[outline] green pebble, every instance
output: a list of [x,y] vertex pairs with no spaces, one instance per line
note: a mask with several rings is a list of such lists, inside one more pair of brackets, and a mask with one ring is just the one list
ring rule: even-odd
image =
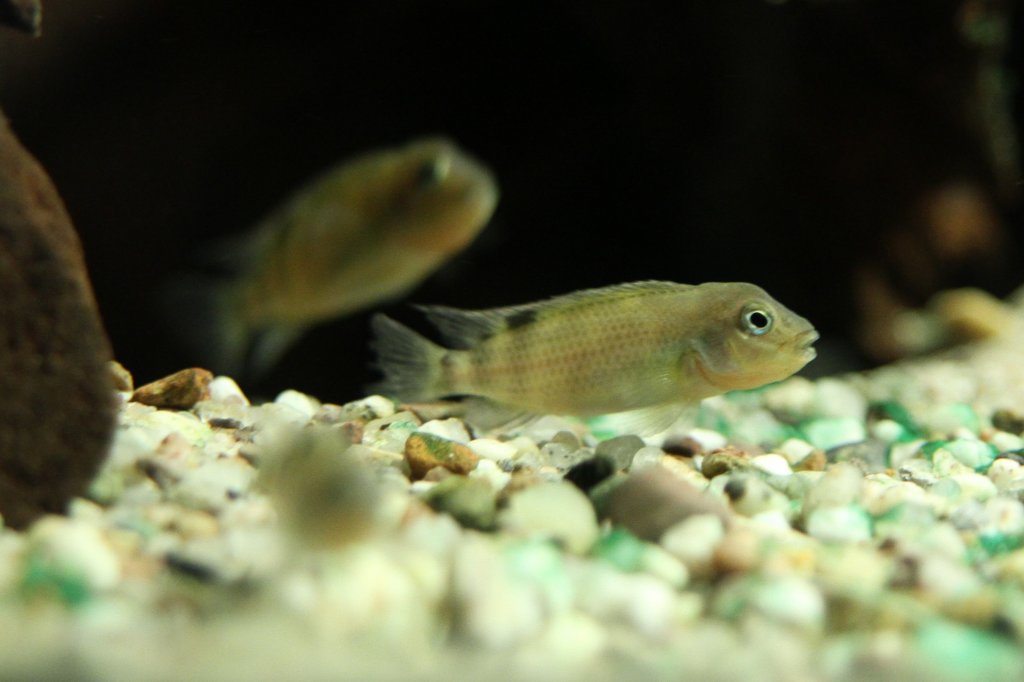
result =
[[987,533],[978,536],[978,542],[982,549],[989,555],[994,555],[1007,553],[1018,549],[1024,545],[1024,538],[1017,535],[1008,535],[1001,533]]
[[86,603],[92,597],[91,592],[84,577],[75,572],[55,566],[35,555],[31,555],[28,559],[21,585],[22,591],[26,596],[34,596],[40,594],[54,594],[68,606],[75,607]]
[[634,572],[640,569],[647,544],[624,529],[614,528],[599,540],[592,551],[593,556],[609,563],[624,572]]
[[495,495],[490,485],[483,480],[454,475],[438,483],[425,495],[425,501],[436,511],[449,514],[464,527],[480,530],[489,530],[493,528],[496,520],[496,504]]
[[943,447],[952,454],[955,459],[979,473],[984,473],[989,467],[999,454],[996,448],[985,442],[969,439],[957,439],[946,443]]
[[916,635],[916,647],[923,660],[942,673],[941,679],[987,680],[998,679],[1020,679],[1022,659],[1020,651],[1011,643],[989,632],[942,620],[931,620],[922,625]]
[[926,460],[931,461],[934,453],[945,445],[948,441],[940,440],[926,442],[920,446],[920,450],[919,451]]
[[904,442],[924,436],[923,431],[906,407],[896,401],[882,401],[871,405],[869,413],[894,421],[904,429],[904,435],[900,436],[899,442]]
[[867,435],[864,423],[855,418],[847,417],[838,417],[836,418],[822,418],[809,420],[802,423],[799,427],[806,439],[816,447],[823,450],[829,450],[837,446],[866,440]]

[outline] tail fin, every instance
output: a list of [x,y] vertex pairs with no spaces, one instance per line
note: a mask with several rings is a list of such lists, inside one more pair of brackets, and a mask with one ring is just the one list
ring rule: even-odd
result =
[[427,400],[439,397],[448,393],[442,370],[442,361],[448,350],[435,344],[407,327],[382,314],[375,314],[371,321],[374,338],[372,346],[377,355],[377,366],[384,375],[384,380],[371,389],[407,401]]
[[216,372],[238,377],[244,371],[251,333],[235,312],[233,289],[221,278],[184,275],[163,287],[159,295],[171,330],[199,363]]

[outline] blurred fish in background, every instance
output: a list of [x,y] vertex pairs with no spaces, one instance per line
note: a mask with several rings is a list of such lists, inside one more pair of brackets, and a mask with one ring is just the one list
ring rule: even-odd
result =
[[[0,34],[0,78],[5,108],[21,137],[57,181],[82,235],[98,300],[119,359],[139,377],[160,377],[198,360],[171,334],[161,334],[156,288],[179,271],[192,246],[258,222],[284,193],[335,162],[329,150],[353,150],[440,130],[470,148],[501,177],[501,202],[491,227],[457,260],[427,279],[408,298],[474,310],[627,280],[755,281],[815,324],[820,357],[803,372],[822,375],[858,369],[976,337],[1003,326],[979,296],[934,297],[944,291],[975,288],[1000,300],[1021,284],[1024,256],[1019,134],[1024,119],[1024,15],[1011,0],[694,0],[669,6],[613,0],[554,0],[546,3],[397,0],[386,3],[306,2],[300,14],[216,0],[196,7],[167,0],[79,0],[49,6],[42,40]],[[358,398],[373,377],[369,364],[370,310],[318,324],[252,387],[265,394],[295,387],[336,403]],[[373,306],[430,337],[431,325],[382,306]],[[264,318],[251,329],[294,325]],[[195,310],[178,321],[185,330],[198,323]]]
[[171,285],[168,297],[182,327],[204,362],[218,372],[252,377],[268,370],[308,326],[402,296],[470,243],[491,218],[499,195],[492,172],[443,137],[418,139],[402,147],[368,153],[333,168],[297,192],[233,247],[228,257],[240,264],[238,275],[229,280],[189,279]]

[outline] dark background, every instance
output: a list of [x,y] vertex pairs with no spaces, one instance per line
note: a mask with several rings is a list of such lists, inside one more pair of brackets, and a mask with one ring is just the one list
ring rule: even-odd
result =
[[[902,303],[915,307],[940,288],[976,283],[1001,296],[1020,283],[1017,129],[1019,125],[1020,23],[1001,3],[936,0],[819,1],[705,0],[662,4],[604,0],[499,1],[491,0],[266,3],[105,0],[48,1],[40,39],[4,34],[0,43],[0,101],[21,139],[49,170],[82,236],[97,296],[118,358],[143,382],[192,364],[158,305],[156,291],[217,238],[245,230],[308,178],[350,154],[436,132],[448,134],[494,169],[503,193],[495,218],[478,242],[409,296],[410,301],[475,308],[520,303],[581,288],[641,279],[754,281],[815,324],[824,334],[819,372],[868,365],[860,339],[873,304],[854,284],[866,267],[880,269]],[[315,328],[250,392],[266,395],[290,386],[332,401],[351,399],[368,380],[367,312]],[[949,185],[969,188],[965,224],[984,223],[995,247],[945,260],[937,255],[928,209]],[[907,255],[932,257],[931,277],[914,277]]]

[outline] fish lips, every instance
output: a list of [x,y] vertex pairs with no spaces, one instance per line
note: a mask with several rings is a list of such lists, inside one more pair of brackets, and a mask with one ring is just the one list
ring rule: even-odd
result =
[[801,333],[795,338],[795,346],[803,355],[806,363],[816,358],[817,354],[816,349],[812,346],[820,337],[819,333],[812,329]]

